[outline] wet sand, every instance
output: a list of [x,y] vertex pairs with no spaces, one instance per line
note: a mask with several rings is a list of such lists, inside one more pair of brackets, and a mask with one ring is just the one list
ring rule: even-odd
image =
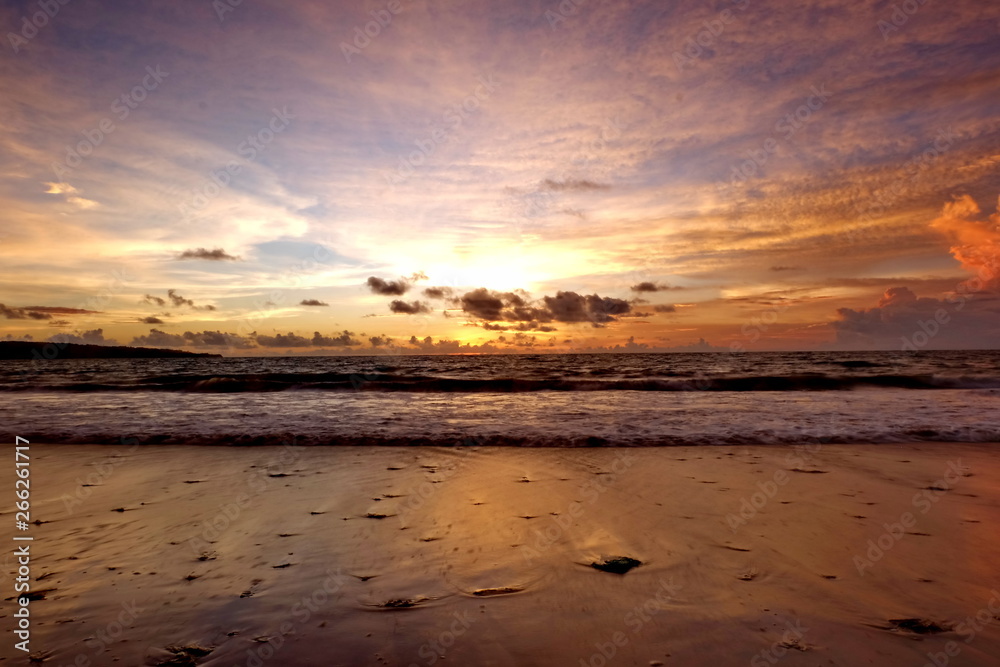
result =
[[[1000,649],[1000,462],[995,445],[944,444],[851,446],[601,449],[48,446],[32,443],[32,529],[32,651],[48,665],[567,665],[996,665]],[[12,600],[3,606],[3,664],[27,664],[25,654],[14,649]],[[591,564],[623,556],[640,562],[623,574],[599,570]],[[6,550],[3,588],[13,596],[13,548]],[[13,488],[13,475],[6,469],[3,488]]]

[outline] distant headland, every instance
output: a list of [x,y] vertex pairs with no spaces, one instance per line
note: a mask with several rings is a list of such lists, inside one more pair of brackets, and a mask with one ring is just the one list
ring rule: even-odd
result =
[[109,346],[86,344],[22,341],[0,341],[0,360],[66,359],[149,358],[221,357],[221,354],[195,353],[172,349],[120,346]]

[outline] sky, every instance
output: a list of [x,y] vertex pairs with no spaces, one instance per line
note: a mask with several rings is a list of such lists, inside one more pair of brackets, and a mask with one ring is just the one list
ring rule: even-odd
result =
[[171,3],[35,0],[1,3],[0,113],[0,338],[154,346],[242,355],[506,352],[997,348],[1000,338],[1000,4],[978,0],[837,1],[719,0],[439,2],[418,0],[360,1],[185,0]]

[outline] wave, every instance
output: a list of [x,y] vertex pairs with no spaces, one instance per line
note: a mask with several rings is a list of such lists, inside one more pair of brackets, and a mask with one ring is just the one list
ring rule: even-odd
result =
[[[151,431],[136,433],[123,437],[120,432],[105,432],[95,431],[84,433],[57,430],[40,430],[33,432],[18,432],[19,436],[33,443],[60,444],[96,444],[152,446],[167,445],[229,446],[240,447],[273,446],[384,446],[389,447],[430,446],[454,448],[479,446],[494,447],[529,447],[570,448],[777,445],[800,446],[821,445],[882,444],[931,442],[1000,443],[1000,428],[963,426],[952,428],[875,428],[856,433],[839,433],[831,435],[812,435],[798,431],[748,430],[724,434],[694,432],[683,435],[637,435],[608,437],[584,434],[564,435],[556,433],[521,435],[498,433],[475,435],[448,434],[392,435],[381,433],[331,433],[293,434],[285,432],[225,432],[197,433],[178,431],[168,433]],[[0,437],[12,442],[15,435],[0,432]]]
[[357,374],[345,373],[263,373],[222,375],[199,374],[150,376],[131,381],[114,382],[11,383],[0,386],[3,391],[54,391],[77,392],[156,391],[223,393],[297,391],[486,393],[509,393],[551,391],[654,391],[661,392],[712,391],[716,392],[837,391],[879,387],[902,389],[1000,389],[1000,376],[955,377],[932,375],[832,375],[822,374],[707,377],[676,377],[608,379],[546,378],[465,378],[430,376],[407,376],[388,373]]

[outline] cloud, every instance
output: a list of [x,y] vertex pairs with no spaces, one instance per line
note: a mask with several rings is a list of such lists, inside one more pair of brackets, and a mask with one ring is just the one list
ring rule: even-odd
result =
[[453,297],[453,290],[449,287],[429,287],[424,289],[422,293],[426,298],[433,299],[443,299]]
[[353,333],[347,330],[345,330],[338,335],[333,337],[322,336],[319,332],[315,332],[311,342],[312,346],[317,347],[348,347],[361,345],[361,342],[353,337]]
[[177,259],[181,260],[192,259],[197,259],[213,261],[238,261],[242,258],[230,254],[224,251],[224,249],[218,247],[211,250],[201,247],[198,248],[186,250],[179,254]]
[[872,347],[908,350],[924,348],[993,348],[1000,332],[1000,212],[980,221],[981,211],[970,196],[962,196],[945,205],[939,217],[932,221],[931,227],[945,233],[952,242],[951,253],[975,277],[958,283],[943,299],[920,297],[906,285],[887,288],[875,307],[861,309],[837,308],[837,319],[831,323],[838,345],[854,348]]
[[54,314],[68,315],[85,314],[97,314],[101,311],[96,311],[78,308],[62,307],[32,306],[24,306],[25,310]]
[[394,313],[407,314],[417,314],[431,312],[431,310],[427,305],[417,301],[410,303],[400,300],[393,300],[389,305],[390,310]]
[[665,283],[657,283],[648,281],[644,281],[631,286],[630,290],[634,292],[647,293],[672,290],[679,290],[684,288],[672,286]]
[[972,290],[967,283],[960,283],[954,292],[943,299],[919,297],[907,287],[900,286],[887,289],[876,306],[865,309],[837,308],[837,320],[831,323],[838,346],[854,349],[868,348],[910,350],[923,348],[974,349],[992,347],[1000,333],[1000,296],[996,292]]
[[659,304],[653,306],[654,312],[661,313],[671,313],[676,312],[677,309],[675,305],[671,304]]
[[138,322],[146,324],[164,324],[163,320],[162,320],[157,317],[153,316],[149,316],[138,319]]
[[26,308],[14,307],[9,307],[4,304],[0,303],[0,314],[8,319],[22,320],[26,319],[43,320],[52,320],[52,315],[48,313]]
[[[182,296],[174,289],[170,289],[166,294],[171,304],[175,307],[187,306],[196,310],[215,311],[216,307],[211,305],[197,306],[193,301]],[[141,303],[162,307],[167,305],[167,300],[160,297],[149,294],[145,294],[143,298],[140,302]]]
[[560,291],[554,296],[543,296],[543,301],[555,320],[563,322],[590,322],[594,324],[602,324],[617,320],[614,316],[629,313],[632,306],[628,301],[611,297],[601,297],[596,294],[584,296],[574,292]]
[[372,293],[389,296],[400,296],[404,294],[409,290],[410,286],[409,282],[404,277],[396,281],[387,281],[372,275],[368,278],[366,283],[372,292]]
[[[560,291],[554,296],[543,296],[540,300],[532,301],[526,298],[526,293],[500,292],[479,288],[453,300],[468,315],[489,322],[522,322],[521,330],[548,331],[553,328],[543,328],[544,324],[556,321],[569,323],[578,322],[588,322],[599,325],[615,321],[617,315],[624,315],[631,312],[632,304],[626,300],[594,294],[585,296],[572,292]],[[495,326],[486,326],[492,330],[501,330]],[[503,329],[519,328],[514,326],[507,326]]]
[[773,272],[798,271],[804,270],[798,266],[793,266],[775,265],[776,266],[771,266],[769,270]]
[[98,202],[84,198],[80,194],[80,190],[67,183],[56,183],[50,182],[45,184],[49,187],[45,192],[48,194],[65,195],[65,200],[70,203],[82,209],[89,209],[99,206]]
[[117,346],[121,344],[117,340],[111,339],[106,339],[102,328],[80,332],[76,332],[72,334],[66,333],[62,333],[51,336],[48,340],[51,342]]
[[488,353],[500,351],[495,346],[489,343],[485,343],[477,345],[467,343],[463,345],[460,341],[449,339],[440,339],[436,341],[430,336],[420,339],[412,335],[408,341],[411,350],[415,350],[426,353],[444,353],[473,352]]
[[302,306],[319,307],[328,307],[330,304],[314,299],[304,299],[298,304]]
[[970,196],[964,195],[945,205],[940,216],[931,222],[931,227],[945,233],[954,244],[950,250],[952,254],[961,264],[964,269],[976,275],[980,284],[978,289],[997,289],[1000,285],[1000,199],[997,212],[983,220],[976,219],[981,215],[980,208]]
[[257,344],[263,347],[312,347],[311,339],[290,332],[287,334],[276,334],[275,336],[257,335],[255,337]]
[[279,333],[273,336],[258,334],[251,334],[257,344],[263,347],[274,348],[282,347],[289,348],[330,347],[349,347],[361,345],[360,341],[354,338],[352,332],[345,330],[339,334],[331,337],[324,336],[318,332],[314,332],[313,337],[309,338],[290,332],[283,334]]
[[566,179],[561,181],[557,181],[552,179],[544,179],[539,185],[540,189],[552,191],[583,191],[606,190],[611,187],[608,185],[588,180],[574,179]]
[[624,345],[619,344],[604,346],[595,346],[576,348],[572,351],[579,353],[626,352],[715,352],[731,351],[728,347],[713,345],[703,338],[699,338],[697,342],[689,344],[672,346],[652,345],[635,341],[634,336],[630,336]]
[[141,302],[143,303],[160,306],[166,306],[166,301],[162,298],[148,294],[145,294]]
[[133,346],[156,347],[226,347],[244,349],[248,349],[254,346],[251,340],[240,335],[226,332],[212,331],[193,332],[187,331],[182,334],[172,334],[152,328],[147,335],[137,336],[129,344]]
[[486,330],[495,331],[519,331],[523,332],[527,331],[548,332],[558,331],[555,327],[540,324],[532,321],[533,322],[522,322],[515,325],[510,325],[485,323],[481,326]]
[[[216,307],[212,305],[198,306],[190,299],[185,298],[179,294],[173,289],[169,289],[167,293],[168,298],[174,307],[188,306],[195,310],[201,310],[212,311],[216,310]],[[153,297],[156,301],[157,305],[162,305],[161,300]]]
[[485,288],[478,288],[461,296],[458,302],[464,312],[482,319],[492,321],[501,319],[501,313],[505,304],[500,294],[490,291]]

